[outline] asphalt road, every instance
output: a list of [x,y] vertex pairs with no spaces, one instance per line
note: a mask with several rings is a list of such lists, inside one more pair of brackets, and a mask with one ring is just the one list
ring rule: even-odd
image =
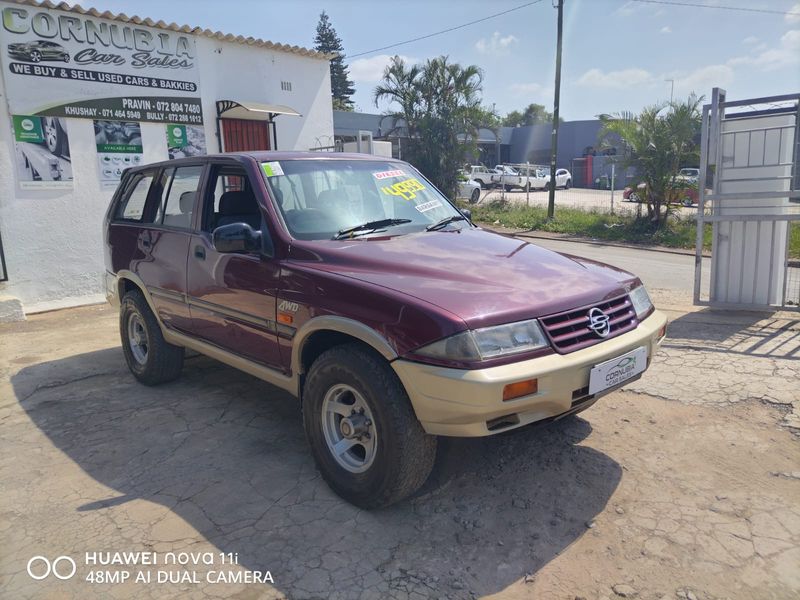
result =
[[[691,302],[694,283],[694,256],[645,249],[620,247],[601,244],[564,241],[555,239],[528,238],[532,243],[560,252],[589,258],[610,264],[629,271],[639,276],[648,288],[666,290],[674,292],[687,302]],[[709,269],[709,259],[703,259],[704,286],[706,286]]]

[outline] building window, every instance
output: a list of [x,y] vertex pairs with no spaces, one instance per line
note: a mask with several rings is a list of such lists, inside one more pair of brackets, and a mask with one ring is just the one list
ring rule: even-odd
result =
[[281,90],[291,92],[292,90],[292,83],[288,81],[281,81]]

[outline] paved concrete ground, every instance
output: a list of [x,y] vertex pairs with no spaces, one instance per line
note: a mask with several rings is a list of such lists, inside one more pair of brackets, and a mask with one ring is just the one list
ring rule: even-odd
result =
[[[742,314],[734,317],[667,306],[672,322],[669,336],[648,374],[627,389],[607,396],[580,416],[487,439],[444,440],[432,478],[418,496],[382,511],[364,512],[340,501],[319,478],[305,444],[296,402],[281,391],[204,357],[189,357],[181,380],[155,388],[141,387],[127,372],[119,345],[116,313],[102,306],[35,315],[26,323],[0,326],[0,596],[6,598],[470,598],[474,597],[586,599],[633,597],[648,599],[794,598],[800,595],[800,450],[796,433],[800,360],[800,327],[795,319]],[[90,584],[85,552],[157,551],[157,566],[100,566],[94,571],[151,573],[152,583]],[[31,580],[25,568],[34,555],[74,557],[78,570],[71,580]],[[271,571],[272,584],[208,583],[229,570]],[[214,564],[182,567],[162,564],[168,552],[212,552]],[[194,571],[200,583],[157,583],[158,570],[177,576]],[[679,290],[653,291],[658,302],[686,296]],[[237,557],[239,566],[222,565],[220,551]]]

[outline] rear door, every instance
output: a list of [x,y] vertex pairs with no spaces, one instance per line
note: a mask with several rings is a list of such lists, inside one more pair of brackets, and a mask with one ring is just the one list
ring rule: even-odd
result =
[[238,162],[222,160],[210,163],[208,177],[203,196],[203,207],[200,229],[192,235],[188,267],[188,289],[193,335],[240,356],[277,369],[280,365],[276,318],[276,300],[280,277],[280,268],[277,260],[258,252],[237,254],[217,252],[212,243],[212,232],[217,226],[243,222],[269,236],[265,220],[266,214],[260,206],[258,189],[247,170]]
[[144,256],[135,263],[135,271],[147,287],[159,316],[166,326],[183,331],[190,330],[191,320],[186,295],[186,271],[189,246],[192,233],[196,194],[203,171],[201,164],[162,168],[154,178],[151,186],[149,202],[154,206],[155,214],[152,223],[142,229],[138,237],[138,244]]

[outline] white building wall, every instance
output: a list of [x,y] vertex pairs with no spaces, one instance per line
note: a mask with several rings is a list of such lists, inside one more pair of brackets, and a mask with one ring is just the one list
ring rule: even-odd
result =
[[[0,283],[0,295],[20,299],[26,313],[104,301],[102,279],[104,269],[102,220],[114,189],[101,187],[92,119],[67,119],[74,180],[74,188],[65,190],[21,189],[17,181],[11,122],[3,82],[0,86],[0,234],[5,252],[9,281]],[[301,113],[302,117],[280,116],[276,118],[278,150],[303,150],[331,143],[333,132],[329,69],[327,61],[197,36],[196,40],[205,133],[208,153],[219,152],[216,130],[216,100],[226,99],[288,105]],[[145,163],[168,159],[164,123],[143,123],[141,125]],[[292,92],[281,91],[281,81],[291,81]],[[47,95],[46,81],[42,81],[42,94]]]

